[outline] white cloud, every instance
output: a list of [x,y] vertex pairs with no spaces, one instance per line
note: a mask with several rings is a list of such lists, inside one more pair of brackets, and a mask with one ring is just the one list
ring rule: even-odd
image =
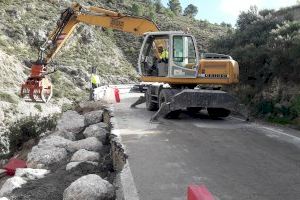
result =
[[251,6],[256,5],[259,9],[263,9],[267,8],[272,9],[278,9],[282,7],[290,6],[296,4],[296,0],[221,0],[220,3],[219,10],[225,14],[232,17],[236,17],[239,15],[241,11],[245,11],[249,9],[250,7]]

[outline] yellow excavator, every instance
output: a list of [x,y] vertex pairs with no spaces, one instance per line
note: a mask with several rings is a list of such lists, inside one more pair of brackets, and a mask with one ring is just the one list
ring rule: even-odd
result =
[[[154,22],[144,18],[126,15],[99,7],[87,6],[83,6],[77,3],[73,3],[72,6],[62,12],[55,29],[49,36],[47,40],[40,48],[39,55],[37,61],[32,63],[30,76],[21,87],[21,97],[29,96],[30,101],[41,101],[46,103],[51,99],[53,86],[47,77],[48,73],[47,66],[71,35],[77,25],[81,23],[103,27],[130,33],[140,36],[144,36],[144,40],[140,52],[138,63],[138,69],[141,81],[147,82],[147,89],[144,96],[131,106],[133,107],[145,101],[147,109],[153,111],[158,110],[152,119],[156,119],[161,116],[170,117],[177,117],[181,110],[188,110],[192,112],[198,112],[205,107],[211,117],[227,117],[231,111],[241,112],[240,105],[234,97],[214,86],[227,85],[238,83],[239,77],[239,68],[238,63],[229,56],[218,54],[207,54],[199,55],[195,38],[191,35],[187,33],[176,31],[160,31]],[[198,86],[210,85],[208,90]],[[162,49],[166,55],[162,58]]]

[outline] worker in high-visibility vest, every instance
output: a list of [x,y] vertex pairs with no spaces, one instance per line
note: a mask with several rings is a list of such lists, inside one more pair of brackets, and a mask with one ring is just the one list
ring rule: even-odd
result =
[[91,79],[91,83],[90,96],[90,100],[94,100],[94,89],[100,86],[100,79],[98,75],[96,73],[96,67],[93,67],[92,70]]
[[98,75],[93,73],[91,76],[91,81],[92,87],[93,89],[99,87],[100,83],[100,79]]
[[160,62],[168,63],[168,59],[169,55],[168,51],[161,46],[159,47],[158,48],[160,58],[159,56],[160,61],[159,59]]

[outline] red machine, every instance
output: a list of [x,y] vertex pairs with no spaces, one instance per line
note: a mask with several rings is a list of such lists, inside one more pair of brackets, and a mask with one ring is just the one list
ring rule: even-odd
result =
[[22,84],[21,89],[21,97],[29,96],[30,100],[35,101],[39,101],[39,100],[45,103],[46,103],[51,99],[52,95],[52,85],[51,83],[46,76],[47,72],[46,67],[42,64],[33,64],[31,67],[31,73],[26,82]]

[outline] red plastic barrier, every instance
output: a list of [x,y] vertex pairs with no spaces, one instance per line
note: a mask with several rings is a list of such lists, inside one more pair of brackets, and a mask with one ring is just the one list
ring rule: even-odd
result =
[[22,160],[14,158],[11,158],[8,163],[4,166],[5,171],[6,169],[6,174],[10,176],[14,176],[16,169],[17,168],[27,168],[26,162]]
[[211,193],[208,190],[205,185],[199,185],[201,186],[194,185],[190,185],[188,188],[187,194],[188,198],[186,199],[191,200],[215,200]]
[[117,88],[115,88],[114,91],[115,99],[118,104],[120,101],[119,89]]

